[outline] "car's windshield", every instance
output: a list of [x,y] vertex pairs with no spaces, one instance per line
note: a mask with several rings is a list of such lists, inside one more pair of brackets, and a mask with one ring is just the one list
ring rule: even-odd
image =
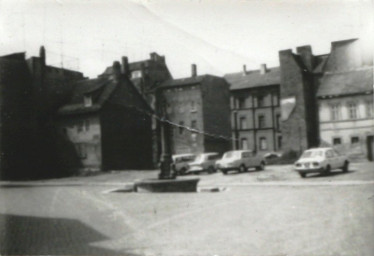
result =
[[228,151],[230,152],[226,152],[223,156],[223,159],[240,158],[240,152],[236,151]]
[[319,150],[315,150],[311,151],[305,151],[300,158],[311,158],[316,157],[323,156],[323,151]]

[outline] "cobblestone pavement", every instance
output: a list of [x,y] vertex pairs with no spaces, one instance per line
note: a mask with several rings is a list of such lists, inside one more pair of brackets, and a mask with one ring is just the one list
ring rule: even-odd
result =
[[[302,180],[288,166],[270,167],[264,172],[251,172],[225,176],[221,174],[200,175],[202,186],[225,185],[226,191],[214,193],[171,193],[159,194],[123,193],[103,193],[111,183],[115,187],[121,176],[127,182],[131,182],[127,173],[116,173],[84,178],[85,183],[96,182],[94,186],[60,186],[56,181],[43,181],[51,186],[35,185],[9,186],[0,188],[0,254],[107,255],[296,255],[372,255],[374,234],[374,212],[373,163],[354,164],[348,174],[334,173],[328,176],[317,176]],[[65,179],[64,183],[81,182],[83,179]],[[145,176],[153,173],[148,171]]]

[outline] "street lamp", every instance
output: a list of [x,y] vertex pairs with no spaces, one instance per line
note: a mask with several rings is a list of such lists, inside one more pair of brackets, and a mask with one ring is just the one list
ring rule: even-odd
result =
[[171,154],[171,139],[170,128],[171,124],[168,122],[167,107],[167,103],[165,98],[161,90],[163,89],[157,88],[156,93],[156,104],[158,105],[156,113],[159,112],[161,119],[159,122],[160,126],[161,146],[161,152],[159,168],[160,167],[159,179],[176,179],[176,173],[174,168],[172,159]]

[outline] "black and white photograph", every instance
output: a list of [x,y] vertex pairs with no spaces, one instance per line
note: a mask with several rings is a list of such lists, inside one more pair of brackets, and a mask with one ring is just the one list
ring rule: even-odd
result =
[[374,256],[374,108],[373,104],[374,2],[369,0],[19,0],[0,0],[0,255],[112,255],[135,256]]

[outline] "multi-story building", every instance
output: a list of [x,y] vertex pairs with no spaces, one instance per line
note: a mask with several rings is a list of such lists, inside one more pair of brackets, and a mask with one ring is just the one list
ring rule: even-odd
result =
[[[75,148],[76,157],[69,155],[69,162],[73,164],[69,168],[96,170],[150,169],[152,165],[152,137],[151,122],[152,110],[129,78],[129,74],[127,68],[121,69],[120,62],[114,62],[111,75],[103,76],[93,79],[82,80],[75,84],[70,101],[58,110],[59,117],[58,122],[60,129]],[[76,158],[79,161],[71,161]]]
[[[231,141],[230,137],[231,131],[230,120],[229,97],[229,85],[224,78],[210,75],[197,75],[196,65],[192,65],[192,73],[191,77],[180,79],[175,79],[164,82],[159,90],[162,90],[161,94],[165,104],[167,117],[173,125],[171,137],[172,139],[172,150],[174,154],[189,153],[216,152],[222,153],[230,148]],[[157,102],[161,105],[161,100]]]
[[235,149],[250,149],[258,152],[275,151],[282,150],[282,136],[280,132],[281,113],[280,108],[280,71],[278,67],[268,69],[265,64],[262,64],[259,70],[253,70],[247,71],[244,64],[242,72],[227,74],[224,77],[230,85],[230,90],[231,98],[230,102],[231,110],[231,122],[233,143],[232,147]]
[[373,67],[372,63],[365,63],[362,57],[358,40],[347,40],[332,43],[331,52],[324,65],[323,74],[320,79],[317,96],[319,105],[319,124],[321,140],[325,144],[332,145],[339,150],[347,153],[353,157],[366,157],[370,160],[373,160],[374,148],[374,126],[373,93]]
[[69,94],[70,90],[69,84],[73,81],[83,78],[83,74],[79,72],[51,66],[46,64],[46,56],[44,47],[40,47],[40,57],[32,57],[25,60],[25,53],[18,53],[0,57],[0,85],[1,89],[0,98],[0,110],[1,114],[0,137],[1,156],[0,165],[0,178],[7,179],[16,179],[37,178],[55,175],[62,172],[58,161],[59,157],[58,153],[60,144],[59,137],[56,135],[53,123],[53,116],[56,110],[64,101]]

